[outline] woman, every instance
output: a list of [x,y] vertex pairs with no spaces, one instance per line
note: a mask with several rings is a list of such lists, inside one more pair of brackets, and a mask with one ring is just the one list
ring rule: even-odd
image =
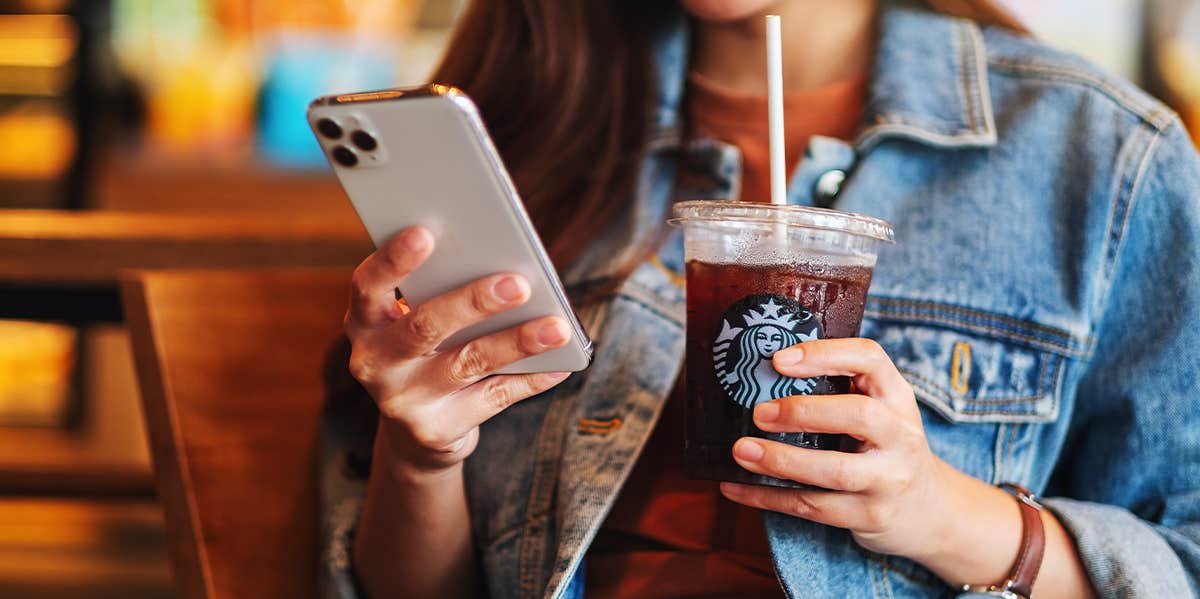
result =
[[[1183,597],[1200,587],[1200,410],[1194,409],[1200,345],[1200,165],[1175,115],[1137,90],[1032,39],[987,2],[716,0],[568,2],[480,0],[468,8],[435,80],[461,86],[476,100],[596,343],[596,362],[584,373],[486,376],[505,363],[564,344],[565,323],[543,318],[442,353],[432,349],[451,332],[526,300],[528,283],[503,272],[416,307],[395,302],[391,290],[437,248],[431,234],[419,228],[401,232],[357,268],[347,320],[351,371],[378,407],[378,424],[365,429],[338,399],[326,424],[330,590],[381,597],[575,597],[730,596],[928,597],[1029,576],[1037,555],[1025,542],[1041,524],[1045,551],[1033,588],[1038,597]],[[855,395],[787,397],[755,405],[756,424],[768,431],[846,433],[863,441],[862,453],[809,450],[746,438],[734,445],[734,458],[747,470],[829,489],[813,491],[690,481],[680,474],[682,416],[675,386],[683,351],[680,239],[659,226],[674,198],[763,200],[767,195],[762,14],[783,15],[791,201],[871,214],[893,222],[897,239],[877,265],[861,339],[813,340],[774,352],[773,367],[784,377],[852,376]],[[996,483],[1017,482],[1048,498],[1034,516]]]

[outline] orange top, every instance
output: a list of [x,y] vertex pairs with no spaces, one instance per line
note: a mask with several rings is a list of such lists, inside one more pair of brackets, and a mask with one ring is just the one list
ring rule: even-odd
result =
[[[682,384],[678,384],[665,406],[659,423],[589,552],[586,567],[586,592],[589,599],[620,599],[710,597],[784,597],[774,572],[760,512],[723,499],[715,482],[686,479],[683,470],[684,417]],[[692,73],[686,107],[693,133],[738,145],[743,157],[742,199],[769,202],[767,98],[737,94]],[[865,76],[815,89],[788,94],[785,98],[787,161],[789,168],[796,165],[813,134],[846,139],[853,135],[864,105]]]
[[[687,106],[692,135],[717,139],[738,147],[742,157],[741,193],[733,199],[745,201],[770,202],[768,107],[766,97],[740,94],[693,72],[690,76]],[[849,140],[855,133],[864,108],[867,79],[866,75],[815,88],[789,93],[784,96],[785,160],[790,182],[792,172],[807,148],[810,137],[816,135]]]

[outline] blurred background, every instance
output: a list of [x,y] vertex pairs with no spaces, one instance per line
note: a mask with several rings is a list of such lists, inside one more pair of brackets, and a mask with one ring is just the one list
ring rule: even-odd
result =
[[[352,266],[370,247],[302,117],[308,101],[316,95],[422,83],[439,57],[462,0],[0,0],[0,597],[174,597],[162,515],[156,497],[128,333],[117,292],[117,272],[124,267],[199,266]],[[1006,0],[1041,38],[1087,56],[1157,95],[1181,113],[1193,132],[1200,131],[1200,0]]]

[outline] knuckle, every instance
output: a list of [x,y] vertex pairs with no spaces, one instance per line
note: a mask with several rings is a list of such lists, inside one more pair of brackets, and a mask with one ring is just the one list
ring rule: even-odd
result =
[[780,399],[780,414],[784,423],[793,424],[804,422],[809,412],[806,399],[802,396],[788,396]]
[[493,377],[485,382],[483,388],[483,397],[485,402],[493,409],[498,412],[505,409],[513,404],[518,399],[521,390],[517,388],[517,384],[511,379],[507,380],[503,378]]
[[376,257],[388,270],[393,272],[402,270],[404,267],[404,261],[403,257],[407,251],[403,248],[402,239],[403,235],[397,235],[392,237],[384,247],[376,251]]
[[832,484],[838,489],[854,492],[861,489],[861,482],[856,470],[850,467],[849,462],[844,459],[836,459],[831,462],[829,477]]
[[370,293],[369,291],[370,287],[368,277],[365,273],[363,265],[359,265],[354,271],[350,280],[350,289],[352,301],[361,302],[367,299]]
[[468,294],[467,300],[469,309],[476,314],[487,314],[493,311],[493,302],[491,298],[491,292],[487,282],[474,286]]
[[864,396],[849,406],[847,416],[851,430],[866,432],[873,431],[877,421],[877,409],[876,400]]
[[353,348],[348,365],[349,371],[353,378],[363,385],[368,385],[376,380],[377,370],[372,360],[366,353]]
[[489,370],[488,359],[477,343],[473,341],[464,345],[456,351],[450,365],[450,377],[455,382],[464,384],[476,380]]
[[896,509],[888,502],[871,502],[864,506],[863,513],[864,523],[867,529],[872,532],[885,530],[889,528],[894,520],[896,515]]
[[803,493],[792,493],[789,497],[786,507],[787,512],[802,518],[808,518],[818,515],[821,511],[815,503]]
[[440,326],[435,315],[431,314],[428,310],[419,307],[408,316],[406,329],[411,341],[419,346],[431,345],[437,342],[441,336]]
[[516,342],[518,352],[523,356],[527,356],[539,353],[541,345],[538,339],[538,330],[541,324],[539,320],[527,324],[520,329]]

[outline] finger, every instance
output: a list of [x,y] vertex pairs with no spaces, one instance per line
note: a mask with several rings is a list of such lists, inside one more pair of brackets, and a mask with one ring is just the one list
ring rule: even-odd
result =
[[427,354],[433,350],[449,336],[460,330],[494,315],[525,303],[530,295],[530,286],[523,276],[512,274],[500,274],[483,278],[433,298],[413,308],[407,316],[395,323],[396,332],[391,348],[403,359]]
[[777,371],[786,376],[798,378],[807,378],[819,376],[850,376],[859,392],[888,402],[902,400],[905,396],[904,390],[909,390],[908,383],[898,371],[888,355],[875,341],[861,338],[817,340],[794,345],[776,352],[773,357],[773,363]]
[[859,523],[858,513],[861,509],[861,501],[857,496],[831,491],[791,489],[723,482],[720,486],[721,493],[731,501],[755,508],[777,512],[836,527],[854,529]]
[[372,327],[402,316],[402,311],[398,308],[395,289],[402,279],[422,264],[428,257],[434,246],[433,235],[423,227],[410,227],[391,237],[355,269],[351,283],[351,297],[347,317],[347,327]]
[[446,405],[442,421],[456,423],[458,434],[463,434],[480,425],[509,407],[518,402],[546,391],[564,381],[572,373],[566,372],[511,375],[497,375],[490,377],[446,398]]
[[836,491],[858,493],[871,490],[876,480],[874,455],[867,453],[853,453],[803,448],[778,442],[744,436],[733,445],[733,456],[739,465],[752,472]]
[[893,435],[897,416],[879,400],[859,394],[819,395],[791,396],[758,404],[754,409],[754,422],[760,429],[770,432],[802,432],[846,434],[878,446],[885,446]]
[[502,331],[473,340],[456,349],[440,353],[426,367],[432,375],[423,379],[426,394],[433,397],[449,394],[480,381],[502,367],[524,358],[542,353],[565,345],[569,338],[569,328],[563,319],[556,317],[544,317]]

